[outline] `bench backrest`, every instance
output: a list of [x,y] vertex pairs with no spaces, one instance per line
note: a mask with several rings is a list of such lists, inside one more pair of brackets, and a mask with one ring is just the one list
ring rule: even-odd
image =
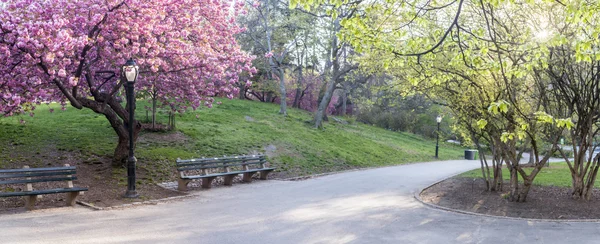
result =
[[227,173],[230,167],[241,166],[243,170],[247,170],[247,165],[254,165],[258,164],[261,168],[265,168],[266,158],[264,155],[245,155],[241,156],[236,156],[216,158],[209,158],[189,159],[185,160],[177,159],[177,169],[179,172],[193,170],[199,170],[214,169],[223,168]]
[[77,179],[76,174],[75,166],[60,167],[42,168],[28,168],[27,167],[20,169],[12,169],[0,170],[0,185],[10,184],[14,184],[47,182],[56,181],[71,181]]

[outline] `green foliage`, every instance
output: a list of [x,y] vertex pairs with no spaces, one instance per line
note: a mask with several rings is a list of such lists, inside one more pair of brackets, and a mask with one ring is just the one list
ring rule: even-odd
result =
[[562,127],[566,127],[567,129],[571,129],[574,125],[574,124],[571,119],[567,119],[569,118],[565,119],[557,119],[556,121],[557,127],[562,128]]
[[484,129],[488,122],[486,121],[488,120],[482,119],[481,119],[477,121],[477,127],[480,129]]
[[508,102],[507,102],[503,100],[496,102],[492,102],[489,107],[488,110],[489,111],[493,114],[506,113],[508,112],[508,108],[509,106]]
[[[437,134],[437,125],[435,119],[438,115],[451,113],[446,108],[433,104],[423,96],[401,96],[397,94],[382,95],[384,92],[378,92],[380,96],[374,96],[370,101],[363,101],[358,110],[357,120],[367,124],[372,124],[389,130],[409,132],[431,138],[434,138]],[[451,134],[451,129],[449,125],[453,123],[452,116],[447,116],[441,125],[441,136]]]

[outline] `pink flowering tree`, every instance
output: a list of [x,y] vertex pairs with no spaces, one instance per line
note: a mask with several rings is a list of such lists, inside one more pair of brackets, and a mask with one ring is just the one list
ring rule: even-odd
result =
[[[241,50],[234,37],[243,30],[233,21],[242,5],[225,0],[91,0],[82,1],[70,0],[36,1],[26,0],[2,0],[0,11],[0,113],[9,116],[19,112],[33,111],[36,105],[53,101],[58,101],[80,109],[90,109],[105,116],[119,138],[113,161],[119,165],[126,158],[128,149],[127,140],[128,111],[115,97],[123,85],[120,76],[120,67],[130,58],[135,59],[140,67],[140,75],[135,89],[154,91],[160,101],[180,110],[198,107],[202,105],[211,106],[212,96],[223,95],[231,97],[238,92],[239,73],[244,72],[254,73],[250,56]],[[137,122],[133,140],[137,139],[141,126]]]

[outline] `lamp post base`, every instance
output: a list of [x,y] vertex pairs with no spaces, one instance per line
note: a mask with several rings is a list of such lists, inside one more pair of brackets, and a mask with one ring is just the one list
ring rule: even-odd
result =
[[126,198],[138,198],[139,196],[139,195],[135,190],[133,191],[127,191],[124,196]]
[[124,197],[127,198],[135,198],[139,197],[139,195],[136,190],[136,177],[135,170],[137,159],[133,156],[132,156],[128,158],[127,167],[128,187]]

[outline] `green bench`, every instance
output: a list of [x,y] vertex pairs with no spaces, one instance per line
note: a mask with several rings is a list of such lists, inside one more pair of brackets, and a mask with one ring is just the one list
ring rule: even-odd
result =
[[224,177],[224,185],[232,185],[234,177],[243,174],[242,181],[251,183],[253,174],[260,173],[260,179],[266,180],[268,174],[276,168],[268,168],[264,165],[267,163],[265,155],[244,155],[238,156],[215,158],[211,158],[189,159],[185,160],[177,159],[176,165],[180,176],[178,180],[178,190],[183,191],[187,191],[187,186],[189,182],[195,179],[202,179],[202,188],[210,188],[213,180],[217,177]]
[[[76,175],[76,167],[67,165],[63,167],[31,168],[25,166],[21,169],[8,169],[0,170],[0,185],[16,185],[25,184],[25,188],[20,191],[0,191],[0,197],[25,197],[26,207],[29,210],[33,210],[36,200],[43,195],[49,194],[68,193],[67,206],[74,206],[77,196],[88,190],[87,188],[74,187],[72,181],[77,179]],[[66,181],[66,187],[62,188],[44,189],[34,189],[33,183],[58,182],[62,181]]]

